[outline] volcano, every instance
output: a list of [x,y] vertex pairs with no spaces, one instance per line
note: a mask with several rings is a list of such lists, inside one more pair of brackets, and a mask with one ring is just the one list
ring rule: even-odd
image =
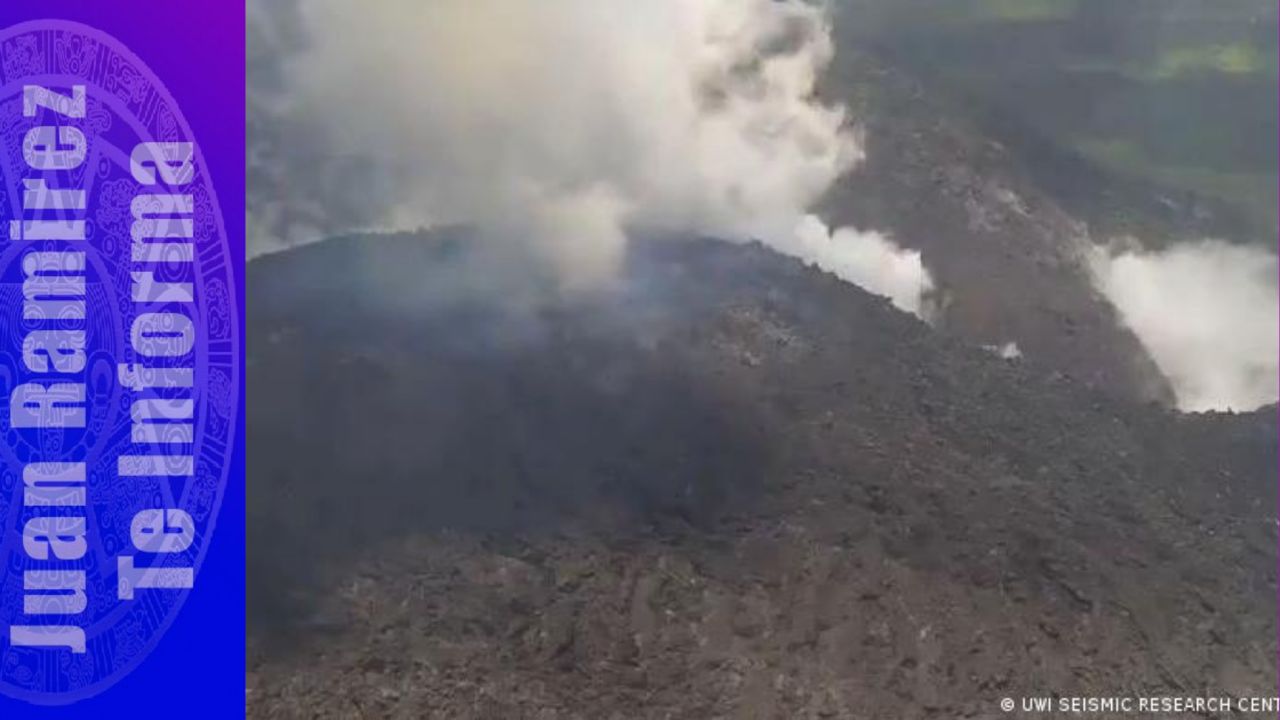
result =
[[799,718],[992,716],[1003,698],[1050,696],[1250,696],[1275,685],[1276,408],[1245,414],[1184,414],[1077,379],[1034,356],[1004,359],[953,333],[940,333],[885,300],[762,246],[691,238],[634,240],[619,278],[604,288],[564,294],[550,282],[494,283],[466,228],[341,238],[255,259],[248,271],[248,716],[255,718]]

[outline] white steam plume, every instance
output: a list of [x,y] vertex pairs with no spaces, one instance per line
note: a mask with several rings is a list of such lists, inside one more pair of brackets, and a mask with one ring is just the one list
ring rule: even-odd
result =
[[[264,236],[250,247],[253,254],[296,242],[298,225],[330,232],[377,224],[404,227],[462,222],[529,248],[555,264],[568,284],[590,284],[609,277],[618,266],[628,229],[649,228],[763,241],[892,298],[903,308],[918,310],[918,290],[930,284],[916,254],[904,254],[882,236],[822,228],[806,215],[808,208],[862,157],[862,147],[842,108],[825,105],[814,97],[815,82],[834,54],[827,8],[805,0],[391,0],[363,4],[347,0],[310,0],[289,7],[307,40],[282,69],[285,100],[256,107],[277,109],[267,122],[291,128],[278,142],[314,142],[325,151],[286,150],[271,156],[289,166],[281,183],[319,184],[314,155],[356,159],[327,166],[363,168],[354,192],[363,207],[343,218],[325,217],[325,193],[346,190],[342,183],[325,182],[318,192],[286,189],[254,211],[253,224]],[[283,201],[308,207],[307,211],[280,209]],[[272,12],[257,12],[250,17],[267,24]],[[376,187],[367,178],[370,165],[381,179]],[[250,33],[250,38],[271,38],[272,32]]]
[[931,278],[923,266],[920,253],[901,249],[880,233],[859,231],[851,228],[842,228],[832,231],[816,216],[806,215],[792,235],[777,238],[773,244],[779,251],[805,259],[845,280],[887,297],[901,310],[922,315],[921,300],[934,289]]
[[1124,322],[1137,334],[1174,387],[1180,409],[1188,411],[1223,410],[1251,410],[1276,401],[1280,390],[1280,303],[1277,298],[1277,260],[1273,253],[1209,239],[1198,243],[1178,245],[1160,252],[1127,251],[1115,253],[1099,250],[1091,260],[1097,285],[1118,309]]

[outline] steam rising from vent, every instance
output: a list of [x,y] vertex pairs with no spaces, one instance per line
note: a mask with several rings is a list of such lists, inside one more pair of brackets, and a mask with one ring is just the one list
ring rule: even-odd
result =
[[1122,252],[1114,255],[1101,250],[1091,259],[1097,285],[1118,309],[1124,321],[1139,337],[1174,386],[1180,409],[1191,411],[1218,409],[1250,410],[1276,401],[1280,390],[1277,372],[1280,368],[1280,310],[1277,298],[1277,258],[1266,251],[1208,240],[1199,243],[1179,245],[1160,252]]
[[934,289],[931,278],[923,266],[919,252],[902,250],[880,233],[859,231],[851,228],[841,228],[832,232],[816,216],[804,216],[793,237],[780,237],[775,244],[780,251],[806,259],[821,268],[870,291],[888,297],[899,309],[922,316],[922,300]]
[[[589,285],[610,278],[620,260],[628,231],[649,229],[762,241],[891,297],[901,308],[918,311],[920,291],[931,285],[916,254],[905,253],[881,236],[827,230],[805,213],[836,179],[864,156],[858,135],[842,109],[815,99],[815,82],[834,54],[827,8],[804,0],[649,0],[629,3],[594,0],[386,0],[376,3],[312,0],[304,3],[250,3],[250,74],[279,80],[250,87],[251,184],[251,255],[349,230],[466,223],[552,264],[567,285]],[[258,124],[282,129],[257,143]],[[291,24],[303,27],[300,39],[278,30]]]
[[983,345],[984,349],[1002,359],[1011,361],[1021,359],[1023,355],[1017,343],[1013,341],[1010,341],[1000,345]]

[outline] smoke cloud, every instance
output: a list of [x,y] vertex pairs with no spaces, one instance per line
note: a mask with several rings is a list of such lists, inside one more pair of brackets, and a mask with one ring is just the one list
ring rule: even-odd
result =
[[1098,251],[1091,260],[1097,286],[1118,309],[1124,322],[1135,332],[1174,386],[1180,409],[1187,411],[1224,410],[1251,410],[1276,401],[1280,391],[1280,309],[1277,298],[1277,258],[1270,253],[1256,248],[1231,245],[1220,241],[1208,240],[1197,243],[1177,245],[1162,251]]
[[916,253],[905,253],[882,235],[828,229],[807,211],[836,179],[864,157],[859,135],[842,108],[819,102],[813,89],[834,53],[827,7],[804,0],[648,0],[640,3],[593,0],[386,0],[376,3],[311,0],[299,4],[256,2],[250,10],[250,154],[250,255],[354,229],[402,229],[465,222],[554,266],[566,286],[597,284],[610,278],[621,261],[628,232],[654,230],[762,241],[891,298],[899,307],[918,313],[921,292],[932,285]]
[[779,251],[802,258],[823,269],[879,295],[887,296],[899,309],[922,316],[922,302],[934,288],[931,278],[923,266],[920,253],[901,249],[881,233],[860,231],[850,228],[841,228],[831,231],[817,216],[807,215],[801,220],[794,234],[778,237],[774,244]]

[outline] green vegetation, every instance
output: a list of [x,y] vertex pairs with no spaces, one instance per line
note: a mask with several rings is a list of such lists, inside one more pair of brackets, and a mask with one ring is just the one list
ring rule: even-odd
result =
[[1280,186],[1280,175],[1260,172],[1229,172],[1191,165],[1183,166],[1159,163],[1145,153],[1141,145],[1129,140],[1081,138],[1073,146],[1084,156],[1115,173],[1149,179],[1165,187],[1176,189],[1237,206],[1255,218],[1273,227],[1280,224],[1280,214],[1276,205],[1277,190]]
[[1188,193],[1229,204],[1270,242],[1278,225],[1275,203],[1280,149],[1280,69],[1277,32],[1280,10],[1274,0],[843,0],[849,35],[892,53],[894,60],[971,100],[974,110],[991,111],[1065,151],[1077,152],[1107,170],[1159,186],[1159,190],[1186,201]]
[[1162,78],[1176,77],[1188,72],[1216,72],[1230,74],[1246,74],[1259,71],[1263,64],[1261,53],[1250,45],[1239,43],[1233,45],[1184,48],[1176,48],[1163,52],[1157,59],[1155,77]]

